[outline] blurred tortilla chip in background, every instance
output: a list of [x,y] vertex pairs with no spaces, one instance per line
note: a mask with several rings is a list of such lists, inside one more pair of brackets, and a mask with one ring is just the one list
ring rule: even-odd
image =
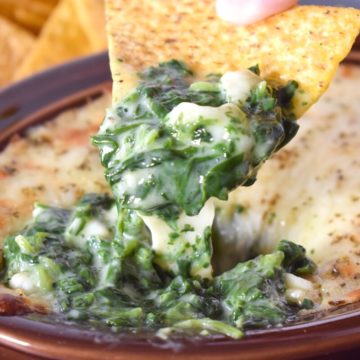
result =
[[105,19],[104,0],[74,0],[75,7],[80,24],[85,32],[90,42],[91,47],[93,51],[97,51],[105,49],[107,46],[107,42],[105,34]]
[[35,37],[29,32],[23,29],[17,25],[0,16],[0,54],[1,52],[0,61],[0,86],[3,86],[11,81],[20,63],[27,57],[35,42]]
[[[97,20],[98,27],[91,21],[95,17],[104,18],[103,5],[102,1],[96,0],[61,0],[48,20],[40,34],[39,38],[33,50],[21,66],[15,75],[15,79],[19,79],[30,75],[47,67],[61,63],[67,60],[101,50],[106,47],[106,43],[104,29],[101,25],[101,20]],[[105,39],[101,42],[101,36]],[[78,2],[82,2],[80,7]]]
[[17,71],[15,77],[17,79],[27,76],[44,68],[61,63],[74,57],[85,55],[91,52],[91,48],[90,43],[76,15],[74,3],[72,0],[61,0],[59,4],[51,15],[41,32],[38,40],[32,51]]
[[23,27],[36,34],[40,31],[43,25],[54,8],[58,2],[58,0],[0,0],[0,14],[15,22]]
[[[106,49],[104,4],[102,0],[0,0],[0,14],[7,18],[5,30],[0,29],[1,48],[3,53],[0,63],[0,87],[14,80],[18,80],[50,67],[78,57],[83,56]],[[31,39],[31,46],[20,45],[25,42],[23,33],[27,35],[26,39]],[[19,50],[14,44],[18,44],[22,48],[21,57]],[[10,33],[9,27],[20,31],[12,30]],[[18,61],[8,61],[14,58]],[[38,34],[37,38],[31,33]]]

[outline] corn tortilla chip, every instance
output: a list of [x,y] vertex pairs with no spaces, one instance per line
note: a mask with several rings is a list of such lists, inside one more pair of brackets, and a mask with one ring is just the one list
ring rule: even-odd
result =
[[40,34],[38,41],[32,51],[21,66],[16,73],[15,78],[18,79],[30,75],[47,67],[61,63],[72,58],[88,54],[92,51],[91,45],[82,27],[76,14],[76,9],[72,0],[61,0],[44,26]]
[[105,31],[105,17],[104,0],[73,0],[77,11],[77,16],[83,29],[89,40],[93,51],[99,51],[104,49],[107,47],[107,43]]
[[0,61],[0,87],[10,82],[13,77],[15,72],[19,65],[28,54],[33,46],[35,40],[34,36],[8,20],[0,16],[0,54],[1,52]]
[[0,14],[6,17],[20,25],[35,33],[38,33],[53,9],[59,0],[0,0]]
[[111,64],[114,81],[114,102],[122,91],[120,80],[127,76],[124,64],[131,64],[136,70],[173,58],[185,61],[199,74],[242,69],[259,63],[262,76],[274,82],[284,83],[292,79],[299,82],[300,88],[294,99],[294,108],[297,116],[301,115],[308,107],[316,101],[328,86],[340,61],[347,55],[360,29],[360,9],[308,6],[299,6],[255,24],[245,27],[240,27],[224,22],[216,16],[214,0],[200,0],[196,1],[182,0],[147,0],[133,2],[125,0],[106,0],[107,27]]

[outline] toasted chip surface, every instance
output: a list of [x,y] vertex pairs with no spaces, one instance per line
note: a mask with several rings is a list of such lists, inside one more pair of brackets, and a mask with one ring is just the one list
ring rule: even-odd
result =
[[1,52],[0,61],[0,86],[6,85],[12,78],[17,68],[24,58],[26,57],[33,46],[34,42],[34,36],[6,19],[0,16],[0,54]]
[[138,2],[123,0],[106,0],[107,26],[111,65],[114,81],[114,93],[113,102],[117,101],[118,95],[122,91],[121,87],[127,72],[125,64],[131,64],[137,71],[141,68],[174,58],[184,61],[200,74],[240,69],[259,64],[263,77],[283,84],[292,79],[298,81],[301,89],[294,98],[295,113],[299,116],[318,99],[328,86],[340,61],[347,55],[360,29],[360,11],[349,8],[306,6],[296,7],[258,23],[245,27],[241,27],[227,23],[216,17],[214,0],[200,0],[196,1],[182,0],[145,0]]
[[19,79],[32,74],[45,68],[50,66],[55,65],[75,57],[85,55],[92,51],[91,44],[80,23],[79,19],[76,15],[75,3],[71,0],[61,0],[44,26],[33,50],[22,64],[16,73],[15,78]]

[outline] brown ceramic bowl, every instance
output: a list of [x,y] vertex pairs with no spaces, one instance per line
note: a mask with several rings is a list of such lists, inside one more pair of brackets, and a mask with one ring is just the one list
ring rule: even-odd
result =
[[[23,317],[0,317],[0,359],[32,359],[43,358],[81,360],[116,359],[120,360],[161,359],[231,360],[240,359],[275,359],[336,358],[360,358],[360,304],[354,304],[331,313],[323,314],[305,323],[270,330],[252,331],[242,340],[236,341],[220,337],[198,340],[185,339],[181,341],[170,343],[142,336],[128,334],[116,335],[108,333],[93,332],[67,325],[59,324],[50,320],[46,323]],[[98,96],[111,85],[107,55],[104,53],[63,65],[38,75],[0,91],[0,145],[4,146],[11,135],[20,132],[30,125],[51,119],[56,114],[65,109],[76,106],[90,98]],[[360,65],[360,55],[354,51],[348,59]]]

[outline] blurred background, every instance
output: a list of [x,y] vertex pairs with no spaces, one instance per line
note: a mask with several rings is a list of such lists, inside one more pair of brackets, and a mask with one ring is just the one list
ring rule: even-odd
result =
[[[101,51],[106,49],[104,6],[103,0],[0,0],[0,88],[49,67],[62,63],[71,59]],[[302,0],[299,4],[316,4],[342,6],[351,6],[360,8],[360,0],[317,0]],[[141,2],[142,0],[127,0]]]
[[300,0],[299,3],[303,5],[310,5],[314,4],[315,5],[325,5],[336,6],[349,7],[353,7],[360,8],[360,0]]
[[103,0],[0,0],[0,87],[33,74],[37,72],[74,58],[101,51],[106,48],[104,8]]

